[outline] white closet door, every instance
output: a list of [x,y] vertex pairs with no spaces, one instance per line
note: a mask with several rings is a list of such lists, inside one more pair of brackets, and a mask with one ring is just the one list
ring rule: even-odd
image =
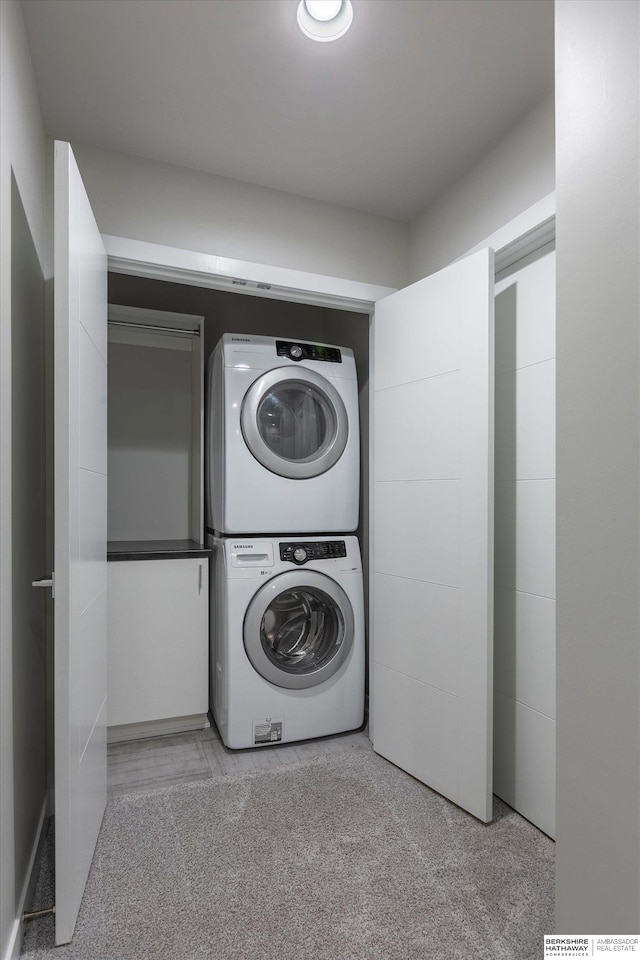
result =
[[106,550],[107,504],[107,267],[103,244],[69,144],[56,141],[54,193],[54,290],[55,572],[55,858],[56,944],[71,941],[106,802]]
[[492,820],[493,398],[494,394],[493,252],[485,249],[377,303],[374,324],[375,373],[372,571],[373,656],[372,731],[374,750],[485,822]]

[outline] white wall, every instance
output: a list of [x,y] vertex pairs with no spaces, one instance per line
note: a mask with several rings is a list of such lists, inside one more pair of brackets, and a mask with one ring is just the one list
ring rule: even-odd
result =
[[407,279],[408,231],[406,224],[278,191],[179,167],[74,143],[73,148],[100,230],[107,234],[149,241],[200,252],[395,287],[404,285]]
[[555,184],[554,102],[552,93],[517,124],[497,146],[415,220],[410,226],[409,281],[415,281],[447,265],[554,190]]
[[545,249],[515,265],[496,285],[495,487],[494,728],[494,792],[549,835],[555,836],[555,763],[556,751],[555,650],[556,625],[555,578],[555,382],[556,378],[555,297],[555,252]]
[[640,250],[640,5],[637,0],[556,0],[557,127],[557,426],[558,752],[556,929],[562,933],[603,934],[640,932],[640,589],[639,516]]
[[16,889],[14,864],[25,851],[14,851],[13,700],[12,628],[13,624],[12,543],[12,440],[11,317],[12,305],[11,274],[12,257],[11,196],[13,174],[31,235],[40,269],[44,275],[45,224],[45,139],[20,8],[17,0],[2,0],[0,7],[0,718],[0,956],[4,957],[14,934],[17,900],[21,891]]

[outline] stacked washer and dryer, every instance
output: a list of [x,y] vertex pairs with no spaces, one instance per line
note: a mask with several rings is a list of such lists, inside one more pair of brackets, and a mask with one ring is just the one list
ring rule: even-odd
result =
[[260,336],[224,334],[209,359],[207,375],[207,543],[213,548],[210,679],[210,706],[221,737],[229,748],[244,748],[329,735],[359,728],[364,720],[364,614],[362,564],[356,531],[359,511],[359,431],[357,374],[352,351],[347,348]]

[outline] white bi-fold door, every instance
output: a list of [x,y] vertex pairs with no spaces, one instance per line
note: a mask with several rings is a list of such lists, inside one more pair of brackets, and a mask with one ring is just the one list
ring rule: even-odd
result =
[[374,375],[372,591],[372,734],[374,750],[485,822],[492,818],[492,681],[494,349],[493,304],[494,254],[486,248],[376,303],[374,326]]
[[107,519],[107,265],[103,244],[69,144],[55,142],[54,187],[54,484],[54,561],[55,567],[54,636],[55,862],[56,944],[71,941],[106,802],[106,543]]

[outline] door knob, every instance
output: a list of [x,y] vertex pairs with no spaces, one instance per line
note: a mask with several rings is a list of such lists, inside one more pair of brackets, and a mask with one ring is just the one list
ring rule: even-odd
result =
[[55,597],[55,575],[56,574],[52,573],[51,578],[32,581],[32,586],[39,588],[51,588],[52,594],[52,598]]

